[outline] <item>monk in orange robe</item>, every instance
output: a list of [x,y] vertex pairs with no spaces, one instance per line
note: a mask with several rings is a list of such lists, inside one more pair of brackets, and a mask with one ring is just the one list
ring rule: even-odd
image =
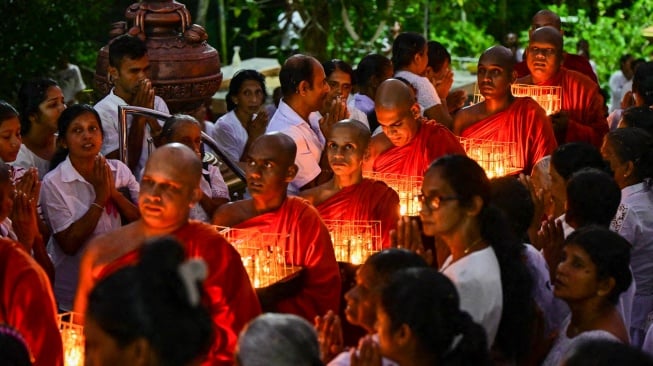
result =
[[390,240],[389,231],[395,228],[399,217],[399,197],[397,193],[383,182],[364,178],[362,168],[364,157],[367,151],[370,139],[370,134],[366,126],[356,120],[344,120],[334,124],[326,141],[326,153],[329,164],[334,174],[329,181],[317,187],[301,192],[301,196],[310,201],[317,209],[323,220],[376,220],[381,221],[382,248],[390,248]]
[[[573,70],[582,74],[588,77],[598,85],[599,84],[597,76],[587,58],[576,54],[572,54],[563,51],[563,57],[562,66],[570,70]],[[562,36],[563,36],[562,24],[559,16],[550,10],[545,9],[539,11],[533,16],[531,26],[529,30],[529,36],[537,29],[546,26],[555,27]],[[525,60],[516,64],[515,67],[518,79],[524,77],[530,74],[530,70]]]
[[316,209],[303,198],[286,196],[287,186],[294,178],[297,172],[297,167],[294,163],[296,152],[296,146],[292,139],[285,134],[272,132],[261,136],[253,142],[246,154],[246,169],[247,186],[252,198],[231,203],[220,207],[214,215],[213,224],[240,229],[252,229],[263,233],[278,234],[283,238],[287,237],[285,248],[288,254],[289,264],[303,267],[303,277],[299,287],[274,299],[260,299],[265,305],[269,305],[271,311],[296,314],[312,322],[316,315],[323,315],[329,310],[337,311],[339,307],[341,280],[330,236]]
[[434,121],[430,121],[420,117],[420,110],[413,91],[402,81],[395,79],[389,79],[380,84],[375,99],[375,110],[378,121],[382,127],[384,133],[374,136],[370,144],[370,156],[363,170],[371,170],[375,172],[421,177],[432,161],[445,154],[466,154],[458,140],[446,127]]
[[139,250],[148,238],[166,235],[172,235],[181,243],[188,258],[200,257],[207,263],[209,271],[208,276],[203,285],[207,298],[203,299],[214,322],[216,335],[214,342],[204,365],[231,365],[238,335],[243,326],[260,313],[260,305],[238,253],[218,232],[216,228],[207,224],[187,220],[190,209],[201,197],[199,185],[202,169],[202,164],[194,152],[184,145],[173,143],[158,148],[149,157],[143,175],[138,202],[141,219],[92,240],[86,251],[80,264],[80,279],[75,300],[75,311],[85,312],[88,295],[98,280],[138,260]]
[[519,98],[514,97],[511,92],[511,84],[516,80],[516,74],[513,69],[514,59],[510,50],[502,46],[494,46],[485,51],[480,58],[478,64],[477,82],[484,101],[465,108],[455,115],[454,132],[464,137],[475,138],[499,142],[512,142],[516,144],[514,153],[513,166],[520,167],[525,174],[530,174],[535,163],[545,156],[553,152],[557,145],[551,124],[544,110],[531,97]]
[[559,144],[578,141],[590,143],[600,148],[603,137],[609,129],[606,119],[603,114],[603,97],[600,95],[598,85],[584,75],[565,68],[561,66],[563,41],[560,33],[553,27],[546,26],[537,29],[531,35],[529,43],[529,51],[526,58],[531,74],[517,81],[518,83],[542,86],[561,86],[561,111],[551,116],[555,135]]

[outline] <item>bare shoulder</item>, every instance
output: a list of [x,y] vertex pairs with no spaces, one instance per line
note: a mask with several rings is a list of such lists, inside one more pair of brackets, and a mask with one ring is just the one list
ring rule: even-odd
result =
[[109,263],[125,254],[135,249],[144,242],[144,234],[137,229],[137,221],[107,233],[99,235],[91,240],[87,245],[84,256],[88,260],[94,265],[105,263]]
[[240,200],[242,201],[231,202],[223,205],[218,208],[215,213],[212,221],[214,225],[228,227],[232,227],[248,219],[252,216],[250,207],[252,207],[251,200]]
[[479,103],[466,107],[460,110],[455,114],[454,119],[454,123],[453,130],[454,134],[459,135],[467,128],[472,125],[480,119],[479,116],[481,115],[482,107],[482,103]]
[[369,155],[372,160],[379,156],[380,154],[394,146],[392,143],[384,133],[379,133],[371,138],[369,145]]
[[333,189],[333,179],[316,187],[300,192],[299,197],[303,198],[313,205],[313,206],[317,206],[338,192]]

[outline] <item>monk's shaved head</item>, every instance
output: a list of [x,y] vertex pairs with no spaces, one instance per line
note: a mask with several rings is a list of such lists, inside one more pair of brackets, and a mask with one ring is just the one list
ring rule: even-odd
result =
[[563,40],[562,36],[558,30],[553,27],[549,26],[545,26],[537,29],[530,35],[530,43],[544,43],[549,44],[555,47],[557,52],[561,54],[563,49]]
[[279,164],[285,166],[289,166],[294,164],[297,148],[295,142],[287,135],[280,132],[271,132],[260,136],[254,141],[250,147],[250,151],[261,150],[271,151],[274,152],[273,160]]
[[544,9],[537,12],[532,18],[531,31],[535,31],[534,30],[544,26],[550,26],[555,28],[559,33],[561,30],[561,20],[559,16],[555,12],[545,9]]
[[332,139],[336,135],[347,134],[351,138],[357,142],[359,147],[364,151],[367,147],[371,138],[371,134],[369,129],[362,122],[352,119],[345,119],[334,124],[331,129],[330,136],[327,138]]
[[402,81],[393,78],[383,81],[378,87],[375,99],[375,106],[387,109],[392,109],[398,107],[403,107],[410,106],[415,103],[415,98],[409,86]]
[[512,53],[510,49],[500,45],[496,45],[489,48],[483,52],[479,59],[479,64],[486,63],[500,66],[509,72],[512,72],[515,64],[515,60]]
[[171,143],[162,146],[154,150],[150,155],[145,166],[144,175],[154,172],[167,171],[174,175],[178,175],[180,181],[184,181],[184,184],[188,183],[192,187],[198,186],[202,171],[202,163],[195,152],[186,146],[180,143]]

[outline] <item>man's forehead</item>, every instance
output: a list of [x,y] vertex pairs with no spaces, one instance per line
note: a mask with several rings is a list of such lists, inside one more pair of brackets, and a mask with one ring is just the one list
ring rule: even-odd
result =
[[544,40],[532,40],[529,42],[529,46],[531,46],[539,48],[550,48],[557,49],[555,43],[546,41]]

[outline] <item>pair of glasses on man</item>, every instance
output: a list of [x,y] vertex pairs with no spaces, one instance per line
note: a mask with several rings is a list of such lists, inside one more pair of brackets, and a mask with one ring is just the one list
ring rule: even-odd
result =
[[438,209],[443,202],[455,200],[459,200],[461,196],[453,195],[448,196],[436,195],[429,195],[419,194],[417,197],[418,201],[423,207],[427,207],[431,211]]

